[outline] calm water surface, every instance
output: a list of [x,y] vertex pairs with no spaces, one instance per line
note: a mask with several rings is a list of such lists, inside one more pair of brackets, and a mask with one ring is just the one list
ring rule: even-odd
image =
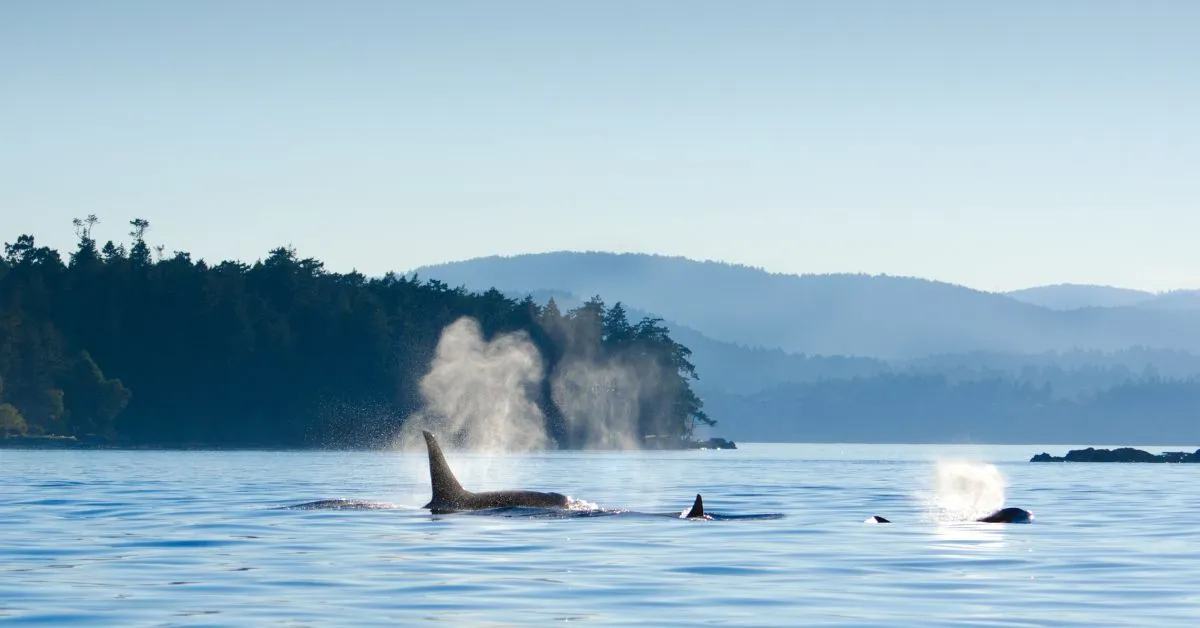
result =
[[[521,456],[490,456],[448,451],[449,462],[469,489],[522,488],[556,490],[601,506],[651,513],[679,513],[701,492],[710,511],[732,514],[782,513],[781,520],[706,521],[631,515],[555,518],[456,514],[436,517],[419,508],[429,497],[427,462],[422,453],[37,451],[0,450],[0,623],[56,625],[388,625],[445,622],[474,626],[569,622],[590,624],[1131,626],[1194,625],[1200,616],[1200,465],[1029,464],[1028,457],[1043,450],[1062,455],[1067,446],[747,445],[736,451],[604,453],[558,452]],[[1033,525],[969,524],[934,506],[950,502],[981,508],[1014,504],[1034,511]],[[374,500],[395,506],[381,510],[313,511],[276,508],[329,497]],[[998,476],[979,468],[946,465],[952,459],[992,463]],[[892,525],[864,524],[872,513],[888,516]]]

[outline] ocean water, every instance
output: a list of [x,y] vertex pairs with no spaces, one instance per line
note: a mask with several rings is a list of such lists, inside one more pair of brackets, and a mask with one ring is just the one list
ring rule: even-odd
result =
[[[493,455],[447,451],[448,460],[468,489],[523,488],[560,491],[616,514],[597,516],[536,516],[521,513],[432,515],[419,507],[430,497],[424,453],[299,452],[57,451],[0,450],[0,623],[103,626],[284,625],[292,626],[454,624],[475,626],[544,624],[627,625],[1062,626],[1194,625],[1200,616],[1200,465],[1027,463],[1035,452],[1065,453],[1065,446],[782,445],[746,444],[736,451],[632,452],[551,452],[529,455]],[[962,519],[1005,504],[1033,511],[1031,525],[973,524]],[[711,512],[733,515],[778,514],[779,518],[691,521],[673,516],[688,508],[698,491]],[[292,510],[278,507],[334,498],[370,500],[386,507],[364,510]],[[873,513],[889,517],[891,524],[864,523]]]

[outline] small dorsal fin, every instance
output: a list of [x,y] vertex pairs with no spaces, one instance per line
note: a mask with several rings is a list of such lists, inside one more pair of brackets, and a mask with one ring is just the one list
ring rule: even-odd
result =
[[431,503],[451,502],[466,492],[454,475],[445,459],[434,435],[428,431],[422,431],[427,445],[432,486],[432,496]]
[[686,518],[701,518],[705,516],[701,495],[697,494],[695,501],[690,511],[687,513]]

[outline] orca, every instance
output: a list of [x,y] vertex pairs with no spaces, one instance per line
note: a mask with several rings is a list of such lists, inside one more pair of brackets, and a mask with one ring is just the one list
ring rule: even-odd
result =
[[978,522],[991,523],[1031,523],[1034,517],[1030,511],[1015,507],[1006,507],[984,517],[975,520]]
[[[670,513],[642,513],[620,509],[616,510],[597,508],[569,508],[571,500],[561,493],[514,490],[474,493],[463,488],[451,470],[434,435],[428,431],[422,431],[426,442],[430,467],[432,494],[430,501],[420,508],[428,509],[434,514],[445,514],[462,511],[483,511],[478,514],[527,517],[583,517],[624,515],[637,516],[671,517],[677,519],[717,521],[740,520],[779,519],[785,517],[780,513],[752,514],[744,515],[712,514],[705,512],[702,496],[698,493],[688,512],[677,511]],[[279,508],[299,510],[373,510],[406,508],[396,504],[350,499],[325,499]],[[556,508],[558,512],[537,512]],[[536,509],[532,513],[522,509]]]
[[[986,523],[1032,523],[1034,518],[1032,512],[1016,507],[1007,507],[996,511],[984,517],[978,518],[974,520],[975,522]],[[865,521],[868,523],[891,523],[887,518],[875,515]]]
[[713,518],[709,515],[705,514],[701,495],[697,494],[694,502],[691,508],[684,517],[687,519],[701,519],[710,520]]
[[455,477],[444,456],[433,434],[427,430],[423,430],[428,452],[432,487],[432,496],[430,501],[421,508],[429,509],[433,514],[442,514],[463,511],[511,507],[556,508],[565,508],[569,501],[567,496],[554,492],[542,492],[523,490],[511,490],[475,493],[464,489]]

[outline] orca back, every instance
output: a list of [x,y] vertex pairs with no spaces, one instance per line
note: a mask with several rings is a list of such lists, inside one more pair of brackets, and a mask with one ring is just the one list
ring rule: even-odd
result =
[[978,522],[993,523],[1031,523],[1033,518],[1032,512],[1016,507],[1008,507],[997,511],[985,517],[977,519]]

